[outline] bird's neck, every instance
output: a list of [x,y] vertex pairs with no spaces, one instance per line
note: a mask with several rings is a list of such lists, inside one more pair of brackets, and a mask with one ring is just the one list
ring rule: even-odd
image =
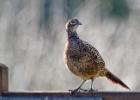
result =
[[79,39],[78,35],[76,31],[73,31],[67,30],[68,36],[68,40],[75,39]]

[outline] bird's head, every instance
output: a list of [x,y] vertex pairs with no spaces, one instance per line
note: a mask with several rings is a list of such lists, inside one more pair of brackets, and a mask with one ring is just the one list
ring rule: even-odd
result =
[[70,20],[66,23],[66,30],[69,31],[67,30],[74,32],[75,32],[78,26],[83,24],[77,19],[72,19]]

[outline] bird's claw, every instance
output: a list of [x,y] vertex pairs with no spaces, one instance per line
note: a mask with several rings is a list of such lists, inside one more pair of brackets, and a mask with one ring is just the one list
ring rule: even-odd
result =
[[72,90],[69,90],[71,94],[84,93],[94,93],[98,91],[97,89],[92,89],[92,88],[88,90],[80,88]]
[[86,92],[88,92],[88,90],[80,88],[72,90],[68,90],[72,93],[71,94],[81,93]]
[[80,92],[79,89],[75,89],[73,90],[69,90],[71,94],[75,94]]
[[81,91],[83,92],[87,92],[88,90],[80,88]]
[[97,89],[90,88],[92,89],[88,90],[88,93],[94,93],[98,91]]

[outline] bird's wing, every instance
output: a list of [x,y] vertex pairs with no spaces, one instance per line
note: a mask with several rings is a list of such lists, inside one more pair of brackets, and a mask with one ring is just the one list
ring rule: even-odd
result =
[[89,64],[101,66],[105,66],[105,63],[97,49],[95,48],[90,44],[85,41],[82,41],[81,44],[80,43],[82,50],[81,48],[82,52],[81,54],[82,56],[81,60],[80,58],[81,61]]

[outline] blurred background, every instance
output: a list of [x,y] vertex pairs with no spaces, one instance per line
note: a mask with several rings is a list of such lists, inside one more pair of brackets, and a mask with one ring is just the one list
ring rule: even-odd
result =
[[[139,91],[140,89],[139,71],[140,71],[140,0],[0,0],[0,62],[6,64],[9,68],[9,85],[10,91],[65,91],[76,88],[80,84],[82,80],[78,77],[73,75],[64,64],[63,55],[66,39],[67,41],[67,34],[65,30],[65,24],[67,20],[73,18],[77,18],[81,21],[83,25],[78,28],[78,32],[80,37],[96,47],[104,59],[106,63],[106,67],[108,68],[116,75],[122,80],[134,91]],[[99,78],[94,81],[94,87],[100,91],[127,91],[119,86],[113,84],[105,78]],[[84,88],[89,88],[90,81],[85,84]]]

